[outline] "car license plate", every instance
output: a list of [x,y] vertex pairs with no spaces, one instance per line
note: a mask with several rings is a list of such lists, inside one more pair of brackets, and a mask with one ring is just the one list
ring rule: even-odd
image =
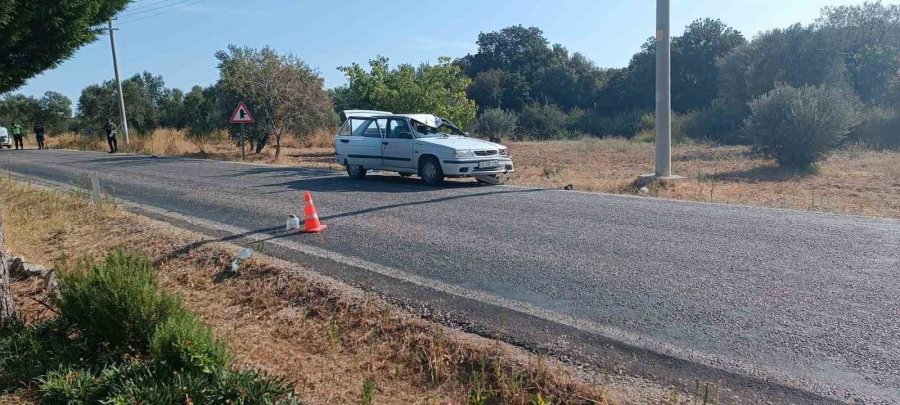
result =
[[489,168],[496,167],[500,166],[500,161],[481,161],[483,162],[479,162],[479,168]]

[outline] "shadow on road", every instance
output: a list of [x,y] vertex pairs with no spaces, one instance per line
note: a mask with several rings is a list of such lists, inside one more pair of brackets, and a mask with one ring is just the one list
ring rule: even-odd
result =
[[482,197],[490,195],[511,194],[528,193],[544,191],[543,189],[517,189],[511,190],[508,189],[499,191],[491,191],[469,194],[448,196],[426,200],[392,204],[376,207],[369,208],[351,212],[326,216],[321,219],[328,220],[346,217],[361,215],[373,212],[411,206],[431,204],[463,199]]
[[[456,189],[463,190],[488,189],[493,186],[483,185],[472,180],[464,179],[449,179],[442,186],[436,187],[424,185],[420,179],[412,177],[403,177],[396,175],[369,175],[363,180],[354,180],[344,175],[337,174],[333,176],[291,180],[283,182],[256,185],[257,188],[282,188],[283,190],[261,193],[262,194],[276,194],[294,191],[327,192],[382,193],[423,193]],[[288,177],[294,174],[288,173],[278,177]]]

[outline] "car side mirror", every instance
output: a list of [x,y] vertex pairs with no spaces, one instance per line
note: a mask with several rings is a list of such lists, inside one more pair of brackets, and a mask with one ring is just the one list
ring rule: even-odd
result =
[[464,132],[464,135],[467,137],[471,136],[470,135],[470,133],[468,132]]
[[409,132],[401,132],[396,136],[400,139],[413,139],[413,137],[411,133]]

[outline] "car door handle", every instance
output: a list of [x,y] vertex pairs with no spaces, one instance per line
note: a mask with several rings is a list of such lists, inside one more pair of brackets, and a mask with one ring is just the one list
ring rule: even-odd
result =
[[387,141],[383,142],[382,141],[382,145],[389,145],[389,142],[385,142]]
[[344,143],[348,143],[351,141],[346,139],[341,139],[340,142]]

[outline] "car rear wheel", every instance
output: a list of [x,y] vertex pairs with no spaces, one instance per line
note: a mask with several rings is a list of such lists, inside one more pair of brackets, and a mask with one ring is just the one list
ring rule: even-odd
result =
[[367,169],[360,165],[353,165],[347,164],[346,168],[348,175],[353,179],[357,180],[361,180],[365,178],[367,173]]
[[420,162],[419,174],[425,184],[431,186],[438,186],[444,183],[444,174],[438,160],[432,157],[426,157]]

